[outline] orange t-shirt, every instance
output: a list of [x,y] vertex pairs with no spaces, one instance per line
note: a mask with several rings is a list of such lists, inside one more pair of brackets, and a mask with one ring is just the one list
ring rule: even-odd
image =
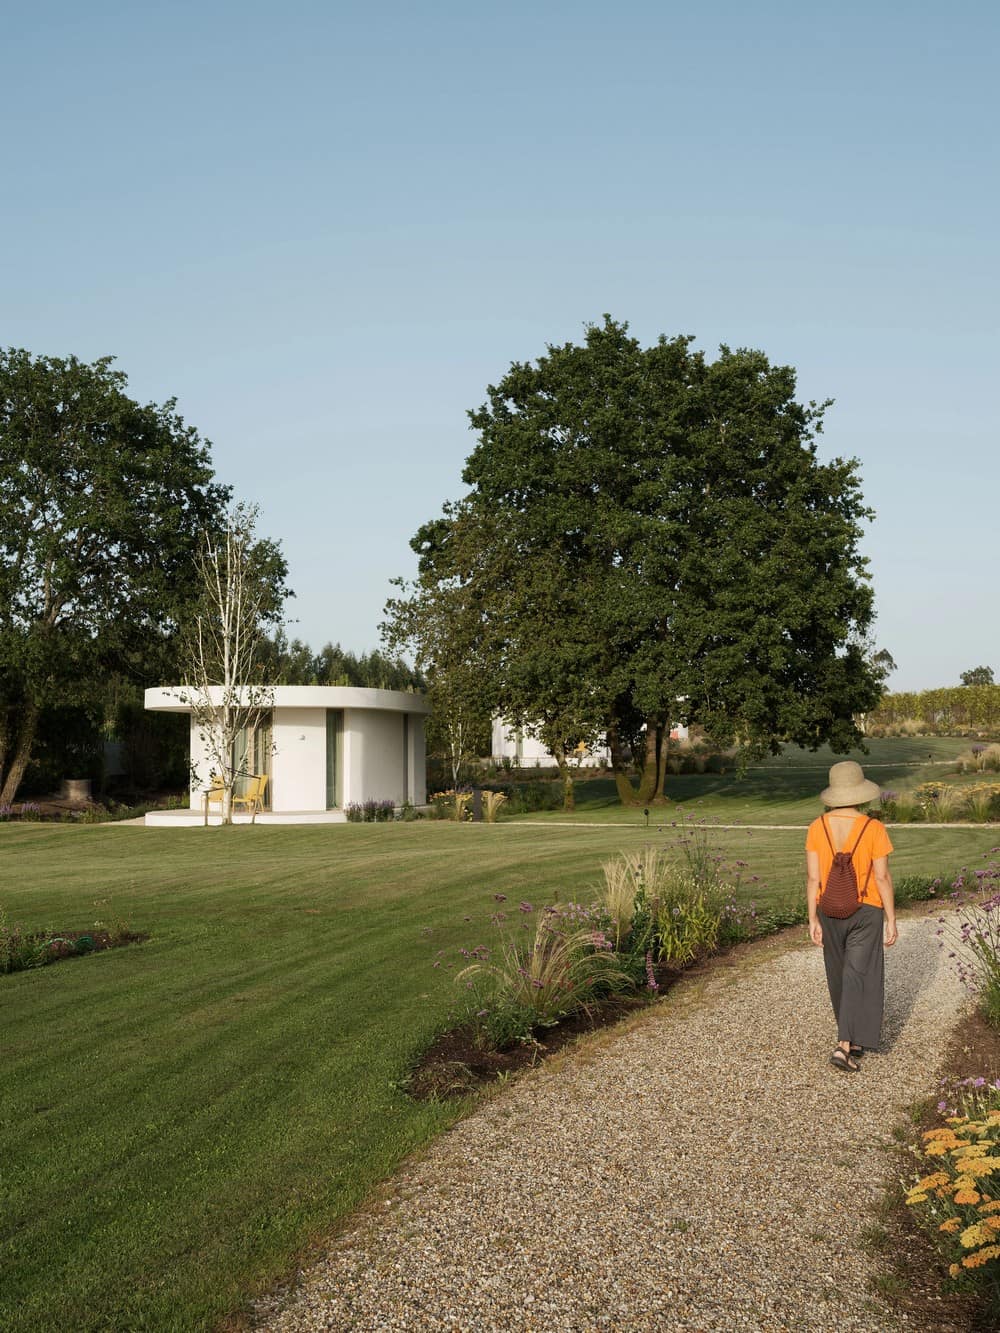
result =
[[[879,908],[883,905],[873,873],[869,874],[873,861],[892,852],[893,847],[884,825],[877,819],[873,818],[862,835],[852,858],[859,889],[864,889],[863,902]],[[834,853],[823,826],[826,816],[814,820],[807,831],[806,850],[815,852],[819,855],[820,877],[819,904],[833,863]],[[830,823],[826,823],[836,850],[852,851],[858,839],[866,817],[863,813],[855,818],[848,835],[840,847],[836,846],[837,840]]]

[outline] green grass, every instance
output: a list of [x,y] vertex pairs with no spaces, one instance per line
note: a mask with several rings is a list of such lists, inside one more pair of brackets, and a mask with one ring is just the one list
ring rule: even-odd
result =
[[[585,807],[573,824],[458,825],[434,822],[324,827],[163,830],[126,827],[0,826],[0,907],[25,928],[83,929],[108,912],[101,899],[151,939],[143,944],[0,978],[0,1134],[3,1144],[0,1229],[0,1327],[10,1331],[206,1329],[286,1271],[296,1252],[337,1225],[404,1157],[450,1124],[462,1107],[411,1103],[400,1087],[413,1060],[446,1019],[455,992],[447,972],[431,967],[437,949],[484,940],[494,892],[538,902],[591,896],[603,861],[621,849],[668,838],[670,821],[593,823]],[[803,823],[815,812],[818,774],[779,772],[752,788],[717,778],[684,779],[717,817],[749,811],[756,822]],[[767,830],[713,834],[728,854],[748,861],[759,906],[786,907],[802,899],[803,830]],[[947,872],[974,861],[998,841],[997,829],[932,831],[915,826],[894,830],[896,875]]]
[[[668,775],[665,787],[668,805],[650,808],[649,827],[669,827],[672,810],[726,822],[772,824],[807,824],[819,812],[818,794],[826,785],[830,765],[845,757],[833,755],[825,746],[815,753],[788,746],[780,756],[749,768],[743,776],[704,774]],[[945,763],[969,747],[969,742],[956,738],[933,737],[927,738],[871,739],[868,755],[855,754],[873,780],[886,789],[909,790],[926,780],[947,781],[951,768]],[[645,824],[643,810],[619,804],[613,779],[583,777],[576,785],[576,809],[573,819],[621,824]],[[567,818],[561,809],[508,817],[554,823]],[[560,789],[559,783],[553,783],[553,792]]]

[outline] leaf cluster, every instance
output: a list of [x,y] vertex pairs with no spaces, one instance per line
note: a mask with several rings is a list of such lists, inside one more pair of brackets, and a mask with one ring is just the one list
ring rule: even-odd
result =
[[462,474],[469,493],[420,530],[412,543],[420,561],[416,583],[386,609],[396,637],[416,643],[429,673],[476,663],[480,696],[510,720],[540,730],[549,744],[594,740],[611,727],[632,738],[683,714],[722,742],[739,741],[751,751],[775,750],[786,741],[845,749],[859,738],[852,716],[878,702],[880,677],[863,650],[874,601],[859,540],[872,513],[863,502],[856,460],[819,461],[814,444],[828,404],[798,403],[793,369],[771,365],[762,351],[722,349],[712,363],[683,335],[644,348],[608,316],[588,329],[583,343],[551,347],[535,363],[514,364],[469,418],[479,438]]

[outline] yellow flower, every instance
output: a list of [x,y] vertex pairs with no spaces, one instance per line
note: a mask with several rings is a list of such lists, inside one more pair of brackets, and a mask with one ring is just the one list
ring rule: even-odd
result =
[[987,1217],[984,1223],[984,1225],[995,1231],[1000,1231],[1000,1216],[994,1214]]
[[959,1237],[962,1247],[968,1249],[984,1244],[992,1239],[991,1230],[982,1223],[975,1223],[964,1230]]
[[950,1182],[950,1177],[947,1172],[942,1171],[938,1171],[924,1178],[911,1187],[911,1192],[915,1190],[928,1190],[940,1185],[944,1185]]
[[907,1206],[925,1202],[927,1201],[927,1193],[917,1192],[907,1196],[906,1201]]
[[1000,1199],[990,1199],[980,1204],[978,1211],[984,1215],[1000,1212]]
[[964,1158],[961,1162],[960,1168],[962,1173],[973,1177],[980,1177],[989,1176],[993,1174],[997,1166],[1000,1166],[1000,1161],[986,1156],[974,1156]]
[[953,1202],[957,1205],[973,1205],[978,1204],[982,1196],[975,1190],[969,1187],[961,1188],[955,1193]]
[[944,1156],[949,1150],[950,1144],[946,1141],[941,1140],[937,1140],[927,1144],[924,1149],[925,1156]]
[[956,1144],[958,1141],[953,1130],[944,1128],[938,1128],[933,1130],[927,1131],[922,1136],[926,1142],[941,1140],[946,1140],[951,1144]]
[[966,1268],[973,1268],[981,1266],[1000,1255],[1000,1245],[993,1244],[986,1246],[974,1253],[966,1256],[962,1259],[962,1265]]
[[957,1217],[952,1217],[940,1224],[939,1229],[941,1232],[952,1233],[958,1230],[961,1225],[961,1220]]
[[957,1278],[961,1273],[962,1269],[960,1264],[956,1263],[949,1264],[949,1275],[953,1278]]

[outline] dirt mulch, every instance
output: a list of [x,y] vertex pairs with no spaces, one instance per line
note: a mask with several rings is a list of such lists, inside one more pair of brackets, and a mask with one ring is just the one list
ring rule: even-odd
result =
[[[552,1026],[536,1029],[529,1040],[499,1051],[482,1048],[471,1026],[460,1027],[441,1034],[424,1053],[412,1071],[406,1090],[416,1100],[461,1098],[487,1085],[537,1065],[585,1033],[612,1026],[657,1002],[648,992],[612,997],[591,1008],[590,1014],[580,1013],[568,1016]],[[703,975],[716,969],[736,967],[746,953],[777,950],[790,938],[803,939],[804,926],[793,926],[730,947],[681,970],[657,968],[658,999],[684,977]]]
[[[22,937],[34,943],[49,942],[45,958],[31,966],[47,966],[60,961],[88,956],[94,953],[122,947],[150,939],[149,935],[129,932],[113,935],[106,930],[95,930],[89,931],[78,931],[34,933]],[[10,972],[26,970],[31,968],[14,967]],[[84,941],[84,946],[80,947],[80,941]]]

